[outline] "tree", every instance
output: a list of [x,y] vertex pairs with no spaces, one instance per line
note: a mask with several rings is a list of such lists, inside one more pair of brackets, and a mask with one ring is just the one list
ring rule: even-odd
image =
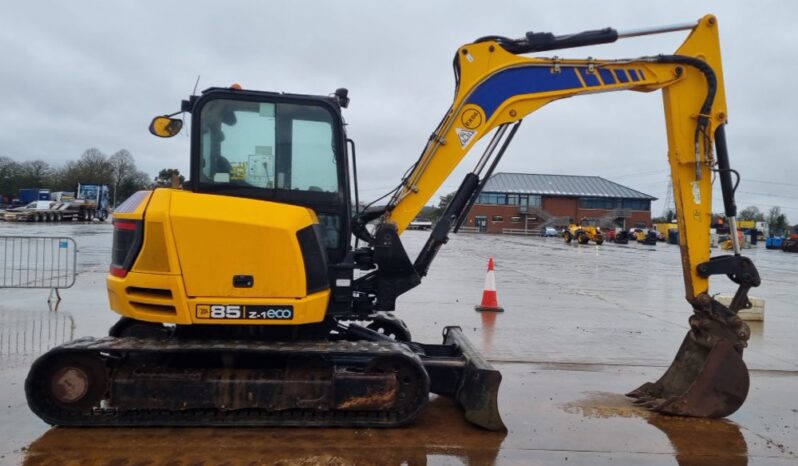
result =
[[141,171],[135,171],[123,179],[118,189],[117,195],[119,200],[122,201],[126,199],[136,192],[142,190],[151,189],[153,184],[149,175]]
[[118,151],[109,158],[95,147],[85,151],[77,161],[70,161],[61,167],[53,168],[42,160],[26,161],[19,163],[8,157],[0,157],[0,198],[14,198],[21,188],[48,188],[54,191],[74,191],[78,183],[93,183],[110,185],[114,190],[114,201],[122,200],[137,191],[147,189],[152,186],[150,175],[137,170],[132,155],[125,149]]
[[68,162],[60,169],[54,171],[51,178],[51,184],[53,190],[74,191],[78,183],[104,184],[109,186],[113,186],[113,168],[106,155],[96,148],[90,148],[85,151],[77,161],[72,161]]
[[19,164],[10,158],[2,156],[0,159],[0,196],[7,196],[11,198],[15,197],[19,188],[19,179],[22,170],[20,164]]
[[92,183],[109,185],[113,185],[113,168],[106,155],[95,147],[85,150],[76,164],[77,171],[81,178],[78,182],[87,183]]
[[11,199],[17,196],[20,189],[27,188],[48,188],[51,184],[53,171],[47,163],[41,160],[26,161],[19,163],[8,157],[0,157],[0,197]]
[[74,191],[77,183],[81,181],[81,176],[75,161],[69,161],[63,166],[53,171],[51,178],[51,189],[58,191]]
[[738,215],[741,220],[765,221],[764,214],[760,212],[759,208],[755,206],[749,206],[742,210]]
[[782,213],[780,207],[774,205],[769,211],[767,217],[767,221],[769,228],[770,235],[773,236],[782,234],[789,226],[786,216]]
[[130,176],[136,172],[136,166],[132,155],[125,149],[121,149],[112,155],[108,160],[109,163],[112,169],[111,173],[113,181],[112,189],[113,203],[114,207],[118,204],[117,192],[121,184]]
[[20,172],[21,182],[27,187],[43,187],[49,184],[52,170],[48,164],[41,160],[33,160],[20,163]]
[[451,201],[456,193],[457,192],[452,192],[440,197],[438,207],[431,212],[430,216],[432,221],[437,221],[443,213],[448,205]]
[[165,186],[167,187],[172,185],[172,175],[174,174],[178,176],[179,182],[182,185],[185,180],[185,177],[181,175],[178,169],[169,168],[160,170],[157,177],[154,180],[157,186]]

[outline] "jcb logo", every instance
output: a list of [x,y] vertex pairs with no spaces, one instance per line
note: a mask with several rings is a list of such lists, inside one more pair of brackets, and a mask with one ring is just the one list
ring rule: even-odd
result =
[[239,319],[244,318],[243,306],[239,305],[197,305],[196,310],[196,316],[200,319]]

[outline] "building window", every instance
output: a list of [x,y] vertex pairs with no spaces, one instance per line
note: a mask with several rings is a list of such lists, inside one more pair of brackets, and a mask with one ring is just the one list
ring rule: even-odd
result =
[[623,208],[633,210],[641,210],[646,211],[650,210],[650,200],[630,199],[623,199]]
[[483,193],[478,196],[476,203],[478,204],[499,205],[515,205],[535,207],[540,207],[542,204],[542,197],[538,195],[495,193]]
[[477,203],[480,204],[507,205],[507,195],[499,193],[483,193],[478,196]]
[[503,220],[503,216],[498,215],[494,215],[493,217],[492,215],[492,221],[495,222],[502,222]]
[[616,199],[610,198],[580,198],[580,204],[581,208],[588,209],[605,209],[607,210],[616,208]]
[[520,223],[521,221],[521,217],[517,216],[513,216],[515,217],[511,217],[511,222],[514,223]]

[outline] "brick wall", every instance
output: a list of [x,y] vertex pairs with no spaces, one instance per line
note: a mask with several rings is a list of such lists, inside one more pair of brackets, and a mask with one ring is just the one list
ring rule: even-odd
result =
[[[472,227],[476,227],[476,216],[482,216],[486,217],[486,232],[491,233],[502,233],[502,229],[524,229],[524,216],[519,213],[519,206],[495,205],[487,205],[477,204],[473,206],[468,215],[464,226]],[[493,218],[497,216],[503,217],[501,221],[494,221]],[[513,217],[518,217],[519,221],[515,222],[512,221]],[[530,220],[529,227],[530,229],[534,228]]]
[[[519,206],[497,205],[475,204],[469,212],[464,226],[471,227],[477,227],[476,216],[486,217],[486,233],[502,233],[502,229],[525,229],[524,214],[520,213]],[[558,197],[543,197],[541,209],[553,216],[570,218],[577,223],[582,217],[595,218],[601,218],[613,209],[583,209],[579,207],[579,202],[578,198]],[[630,217],[626,219],[627,228],[635,227],[637,223],[643,223],[647,226],[651,226],[651,211],[630,210]],[[543,219],[530,218],[526,226],[531,230],[536,229]],[[501,216],[501,220],[492,220],[497,216]],[[517,222],[512,221],[513,217],[519,217]]]
[[578,215],[578,199],[570,197],[551,197],[545,196],[542,200],[542,210],[543,210],[553,216],[562,217],[567,217],[576,219]]
[[652,226],[651,215],[651,211],[637,211],[635,210],[630,212],[631,216],[627,221],[628,226],[629,228],[633,227],[638,223],[645,223],[647,229]]
[[[646,228],[651,227],[651,215],[650,211],[629,210],[630,216],[626,218],[626,228],[628,229],[636,226],[637,223],[644,223]],[[612,211],[612,209],[585,209],[579,208],[577,211],[577,216],[575,219],[577,222],[584,217],[597,219],[606,215]]]

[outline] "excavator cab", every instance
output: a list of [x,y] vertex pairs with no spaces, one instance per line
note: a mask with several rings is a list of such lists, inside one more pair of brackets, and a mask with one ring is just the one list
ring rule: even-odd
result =
[[336,263],[343,258],[348,248],[350,208],[346,140],[339,104],[334,98],[292,95],[229,89],[209,89],[192,102],[191,155],[190,183],[192,192],[248,198],[306,207],[313,210],[318,218],[328,259]]

